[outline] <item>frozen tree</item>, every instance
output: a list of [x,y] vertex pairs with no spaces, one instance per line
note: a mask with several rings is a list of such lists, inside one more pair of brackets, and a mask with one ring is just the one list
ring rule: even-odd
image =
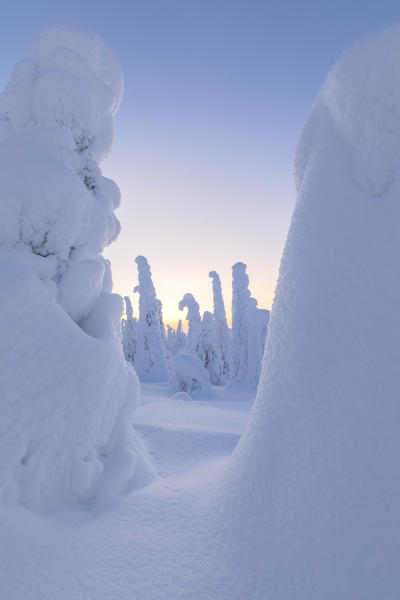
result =
[[229,380],[229,355],[230,331],[227,323],[225,307],[222,293],[222,289],[219,275],[215,271],[211,271],[208,276],[212,278],[213,296],[213,308],[215,335],[216,351],[220,358],[220,366],[218,379],[218,383],[223,384]]
[[397,598],[400,592],[398,565],[400,530],[400,481],[398,475],[400,404],[400,287],[397,276],[400,245],[400,77],[397,59],[400,52],[400,25],[366,38],[347,52],[331,70],[318,96],[300,137],[295,158],[297,201],[281,265],[257,398],[246,431],[237,447],[226,476],[223,505],[220,509],[220,530],[213,535],[222,542],[212,563],[225,597],[323,600]]
[[182,392],[192,395],[209,397],[213,396],[213,391],[211,386],[208,372],[204,367],[201,361],[198,357],[191,354],[182,353],[174,356],[170,359],[170,367],[169,390],[171,394]]
[[232,268],[233,277],[232,282],[232,329],[230,355],[230,375],[232,380],[241,383],[248,383],[248,344],[249,340],[248,315],[248,310],[251,294],[248,288],[249,282],[249,278],[246,272],[246,265],[241,262],[237,262]]
[[[101,257],[102,249],[117,237],[120,227],[114,213],[121,197],[114,182],[103,177],[98,164],[110,151],[113,134],[113,118],[123,95],[123,78],[117,59],[96,34],[68,25],[53,25],[46,28],[28,44],[27,55],[14,69],[8,86],[0,96],[0,360],[0,501],[9,504],[21,504],[40,512],[55,510],[64,505],[90,502],[103,493],[111,495],[132,484],[139,458],[130,423],[138,397],[138,380],[123,358],[120,325],[123,299],[111,293],[112,284],[110,264]],[[114,473],[110,465],[118,462],[122,466]]]
[[135,360],[137,340],[137,319],[133,317],[133,311],[131,302],[129,297],[125,295],[124,299],[125,303],[126,319],[122,319],[122,340],[124,355],[126,360],[133,365],[135,364]]
[[160,330],[161,340],[164,348],[165,350],[166,342],[166,333],[164,324],[163,320],[162,307],[162,303],[161,301],[157,299],[156,301],[157,303],[158,317],[160,325]]
[[211,383],[217,385],[221,383],[220,379],[222,367],[220,355],[217,350],[214,319],[213,314],[206,310],[203,315],[201,332],[199,340],[199,348],[198,355],[209,375]]
[[139,285],[135,287],[134,291],[139,293],[139,318],[137,326],[137,339],[135,361],[135,369],[141,381],[154,382],[162,382],[168,380],[168,373],[165,356],[164,341],[162,337],[163,324],[162,323],[161,302],[156,298],[156,294],[151,275],[150,267],[146,258],[142,256],[137,256],[135,260],[138,270],[138,275]]
[[174,351],[175,349],[175,338],[176,332],[168,323],[166,332],[165,351],[167,360],[176,353]]
[[186,337],[187,337],[182,327],[182,322],[181,318],[178,322],[178,324],[176,332],[176,336],[177,344],[176,342],[177,351],[178,351],[186,346]]
[[246,384],[256,388],[258,383],[261,369],[261,361],[263,356],[269,316],[269,311],[257,308],[257,299],[252,298],[248,288],[249,280],[244,263],[238,262],[232,267],[233,273],[232,314],[232,331],[230,351],[230,371],[232,382]]
[[169,358],[180,352],[185,348],[186,344],[186,336],[182,329],[182,322],[180,319],[176,330],[169,325],[167,325],[166,346],[167,358]]
[[188,330],[186,342],[186,353],[193,354],[199,356],[199,343],[202,326],[199,305],[191,293],[186,293],[179,303],[178,308],[182,311],[187,307],[187,314],[186,319],[188,322]]

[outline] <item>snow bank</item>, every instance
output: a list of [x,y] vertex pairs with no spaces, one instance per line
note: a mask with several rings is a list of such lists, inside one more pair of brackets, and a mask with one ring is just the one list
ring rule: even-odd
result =
[[328,599],[347,598],[399,598],[398,558],[400,487],[398,475],[400,396],[400,287],[397,276],[400,247],[400,74],[397,60],[400,53],[400,25],[367,38],[352,48],[330,72],[301,135],[296,156],[297,203],[283,256],[257,399],[248,425],[231,462],[220,518],[219,538],[214,538],[225,567],[219,567],[221,598]]
[[119,202],[119,190],[113,182],[103,177],[97,163],[111,149],[113,118],[122,97],[123,85],[121,70],[114,55],[95,34],[67,25],[52,25],[43,30],[28,46],[27,57],[16,66],[6,89],[0,96],[0,398],[0,501],[9,504],[22,504],[39,512],[55,510],[66,504],[82,504],[105,492],[112,495],[132,485],[138,458],[130,422],[138,397],[138,383],[134,372],[123,359],[120,338],[121,297],[111,294],[112,282],[109,262],[99,254],[118,234],[120,228],[113,211]]
[[180,392],[185,392],[191,395],[196,395],[213,396],[213,391],[210,383],[209,374],[198,357],[193,355],[184,354],[178,354],[172,357],[169,362],[170,375],[169,384],[169,391],[173,394]]

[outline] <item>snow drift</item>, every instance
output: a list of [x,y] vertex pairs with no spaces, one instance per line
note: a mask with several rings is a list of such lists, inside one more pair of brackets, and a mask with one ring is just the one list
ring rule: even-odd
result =
[[27,57],[16,66],[6,89],[0,96],[0,404],[0,499],[2,503],[21,504],[40,512],[57,509],[64,505],[90,501],[104,490],[111,494],[132,485],[138,457],[130,422],[138,397],[138,382],[133,370],[124,361],[120,339],[121,298],[110,293],[112,288],[110,265],[99,253],[119,234],[119,224],[113,212],[119,203],[119,190],[115,184],[101,175],[98,163],[110,150],[113,132],[113,117],[122,98],[123,86],[122,73],[116,58],[96,34],[68,25],[53,25],[44,29],[28,46]]
[[220,569],[222,598],[282,599],[399,598],[400,588],[398,569],[400,528],[399,524],[400,484],[398,473],[400,405],[400,287],[397,276],[400,247],[400,75],[398,59],[400,52],[400,25],[364,39],[345,54],[329,74],[300,137],[296,155],[296,181],[298,198],[283,256],[257,399],[248,425],[231,462],[224,503],[221,509],[220,550],[226,567]]

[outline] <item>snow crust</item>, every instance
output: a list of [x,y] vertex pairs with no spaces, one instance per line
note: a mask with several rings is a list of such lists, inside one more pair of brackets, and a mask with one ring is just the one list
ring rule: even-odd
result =
[[398,475],[399,438],[400,286],[396,275],[400,242],[400,150],[400,76],[397,58],[400,52],[400,29],[399,25],[363,40],[346,53],[329,74],[305,126],[297,147],[296,168],[298,199],[283,255],[257,399],[248,426],[231,461],[219,516],[218,561],[225,597],[285,600],[289,598],[325,599],[350,598],[398,598],[400,587],[398,560],[400,485]]

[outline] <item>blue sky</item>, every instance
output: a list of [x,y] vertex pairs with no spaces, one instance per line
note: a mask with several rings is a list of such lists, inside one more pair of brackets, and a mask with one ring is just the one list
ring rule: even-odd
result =
[[0,88],[6,86],[11,68],[23,55],[28,40],[46,24],[57,21],[78,21],[98,32],[119,57],[125,76],[125,97],[116,121],[114,150],[103,166],[104,173],[115,180],[121,188],[123,201],[118,213],[122,226],[121,236],[105,254],[112,260],[115,290],[129,295],[136,282],[135,255],[144,254],[150,261],[158,294],[163,303],[167,322],[180,318],[177,304],[185,292],[193,292],[204,311],[211,307],[211,284],[207,272],[214,269],[221,273],[226,301],[230,303],[231,265],[239,260],[247,263],[252,292],[262,307],[271,307],[281,253],[295,199],[292,178],[293,155],[297,137],[329,68],[351,44],[367,34],[400,20],[399,2],[345,1],[274,2],[253,0],[159,0],[71,1],[67,2],[0,0]]

